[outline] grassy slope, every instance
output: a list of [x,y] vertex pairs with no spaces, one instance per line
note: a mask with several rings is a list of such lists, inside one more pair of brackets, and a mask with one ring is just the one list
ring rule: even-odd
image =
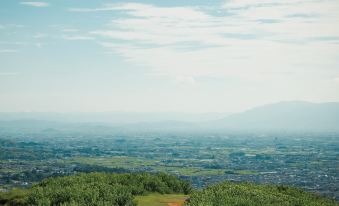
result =
[[137,201],[138,205],[139,206],[182,206],[186,198],[188,198],[188,196],[187,195],[177,194],[165,194],[167,195],[158,194],[154,193],[146,196],[138,196],[134,199]]

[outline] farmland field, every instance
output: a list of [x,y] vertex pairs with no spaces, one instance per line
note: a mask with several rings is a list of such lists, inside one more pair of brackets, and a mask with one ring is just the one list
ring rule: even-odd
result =
[[131,134],[109,133],[104,130],[98,131],[94,134],[87,134],[80,131],[63,133],[63,132],[48,131],[29,133],[10,132],[0,131],[0,190],[6,191],[14,187],[27,187],[48,177],[70,175],[81,172],[113,172],[117,173],[140,172],[166,172],[177,176],[192,183],[195,188],[200,188],[226,180],[240,182],[244,181],[269,184],[283,184],[297,187],[332,198],[339,199],[339,178],[337,170],[338,160],[338,134],[266,134],[241,134],[237,133],[203,134],[177,133],[173,134],[159,133]]

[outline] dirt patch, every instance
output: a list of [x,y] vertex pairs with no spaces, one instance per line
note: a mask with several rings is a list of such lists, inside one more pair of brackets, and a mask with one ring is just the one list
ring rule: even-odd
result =
[[184,204],[178,203],[168,203],[168,206],[182,206]]
[[168,206],[183,206],[185,202],[185,200],[180,200],[180,201],[168,203]]

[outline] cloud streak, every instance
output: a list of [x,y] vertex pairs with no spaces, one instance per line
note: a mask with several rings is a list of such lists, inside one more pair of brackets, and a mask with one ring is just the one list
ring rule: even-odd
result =
[[[335,68],[339,65],[337,55],[339,48],[335,37],[339,37],[339,28],[334,26],[339,18],[337,12],[339,5],[334,1],[293,1],[289,0],[283,3],[273,0],[269,0],[259,3],[245,0],[241,1],[227,1],[223,6],[222,14],[217,16],[210,13],[202,8],[182,7],[160,7],[152,5],[131,3],[111,5],[102,8],[88,9],[78,9],[78,11],[118,11],[124,13],[126,17],[112,20],[106,28],[95,30],[90,34],[101,38],[100,45],[122,56],[128,61],[138,65],[152,68],[152,73],[173,76],[187,76],[191,77],[200,76],[228,76],[249,79],[269,78],[283,74],[292,74],[317,71],[319,73],[326,72],[326,68]],[[319,41],[326,36],[332,36],[332,41]]]
[[71,36],[67,35],[63,35],[62,38],[66,40],[72,41],[83,40],[90,40],[94,39],[93,37],[89,36],[83,36],[75,35]]
[[0,72],[0,76],[16,76],[20,74],[16,72]]
[[17,53],[18,51],[19,50],[11,49],[0,49],[0,53]]
[[49,7],[50,5],[50,4],[46,2],[30,1],[23,1],[25,2],[20,2],[21,5],[31,6],[34,7]]

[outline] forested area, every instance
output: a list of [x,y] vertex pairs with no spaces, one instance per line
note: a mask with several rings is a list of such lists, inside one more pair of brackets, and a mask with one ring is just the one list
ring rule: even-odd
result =
[[63,177],[49,178],[27,190],[13,190],[9,193],[2,193],[0,196],[0,204],[6,205],[25,206],[31,205],[38,206],[47,206],[52,205],[59,206],[113,206],[134,206],[138,204],[134,200],[134,195],[145,195],[149,193],[172,194],[176,193],[187,194],[191,192],[191,188],[190,184],[179,179],[174,176],[168,175],[164,173],[155,174],[141,173],[122,174],[96,173],[89,173]]

